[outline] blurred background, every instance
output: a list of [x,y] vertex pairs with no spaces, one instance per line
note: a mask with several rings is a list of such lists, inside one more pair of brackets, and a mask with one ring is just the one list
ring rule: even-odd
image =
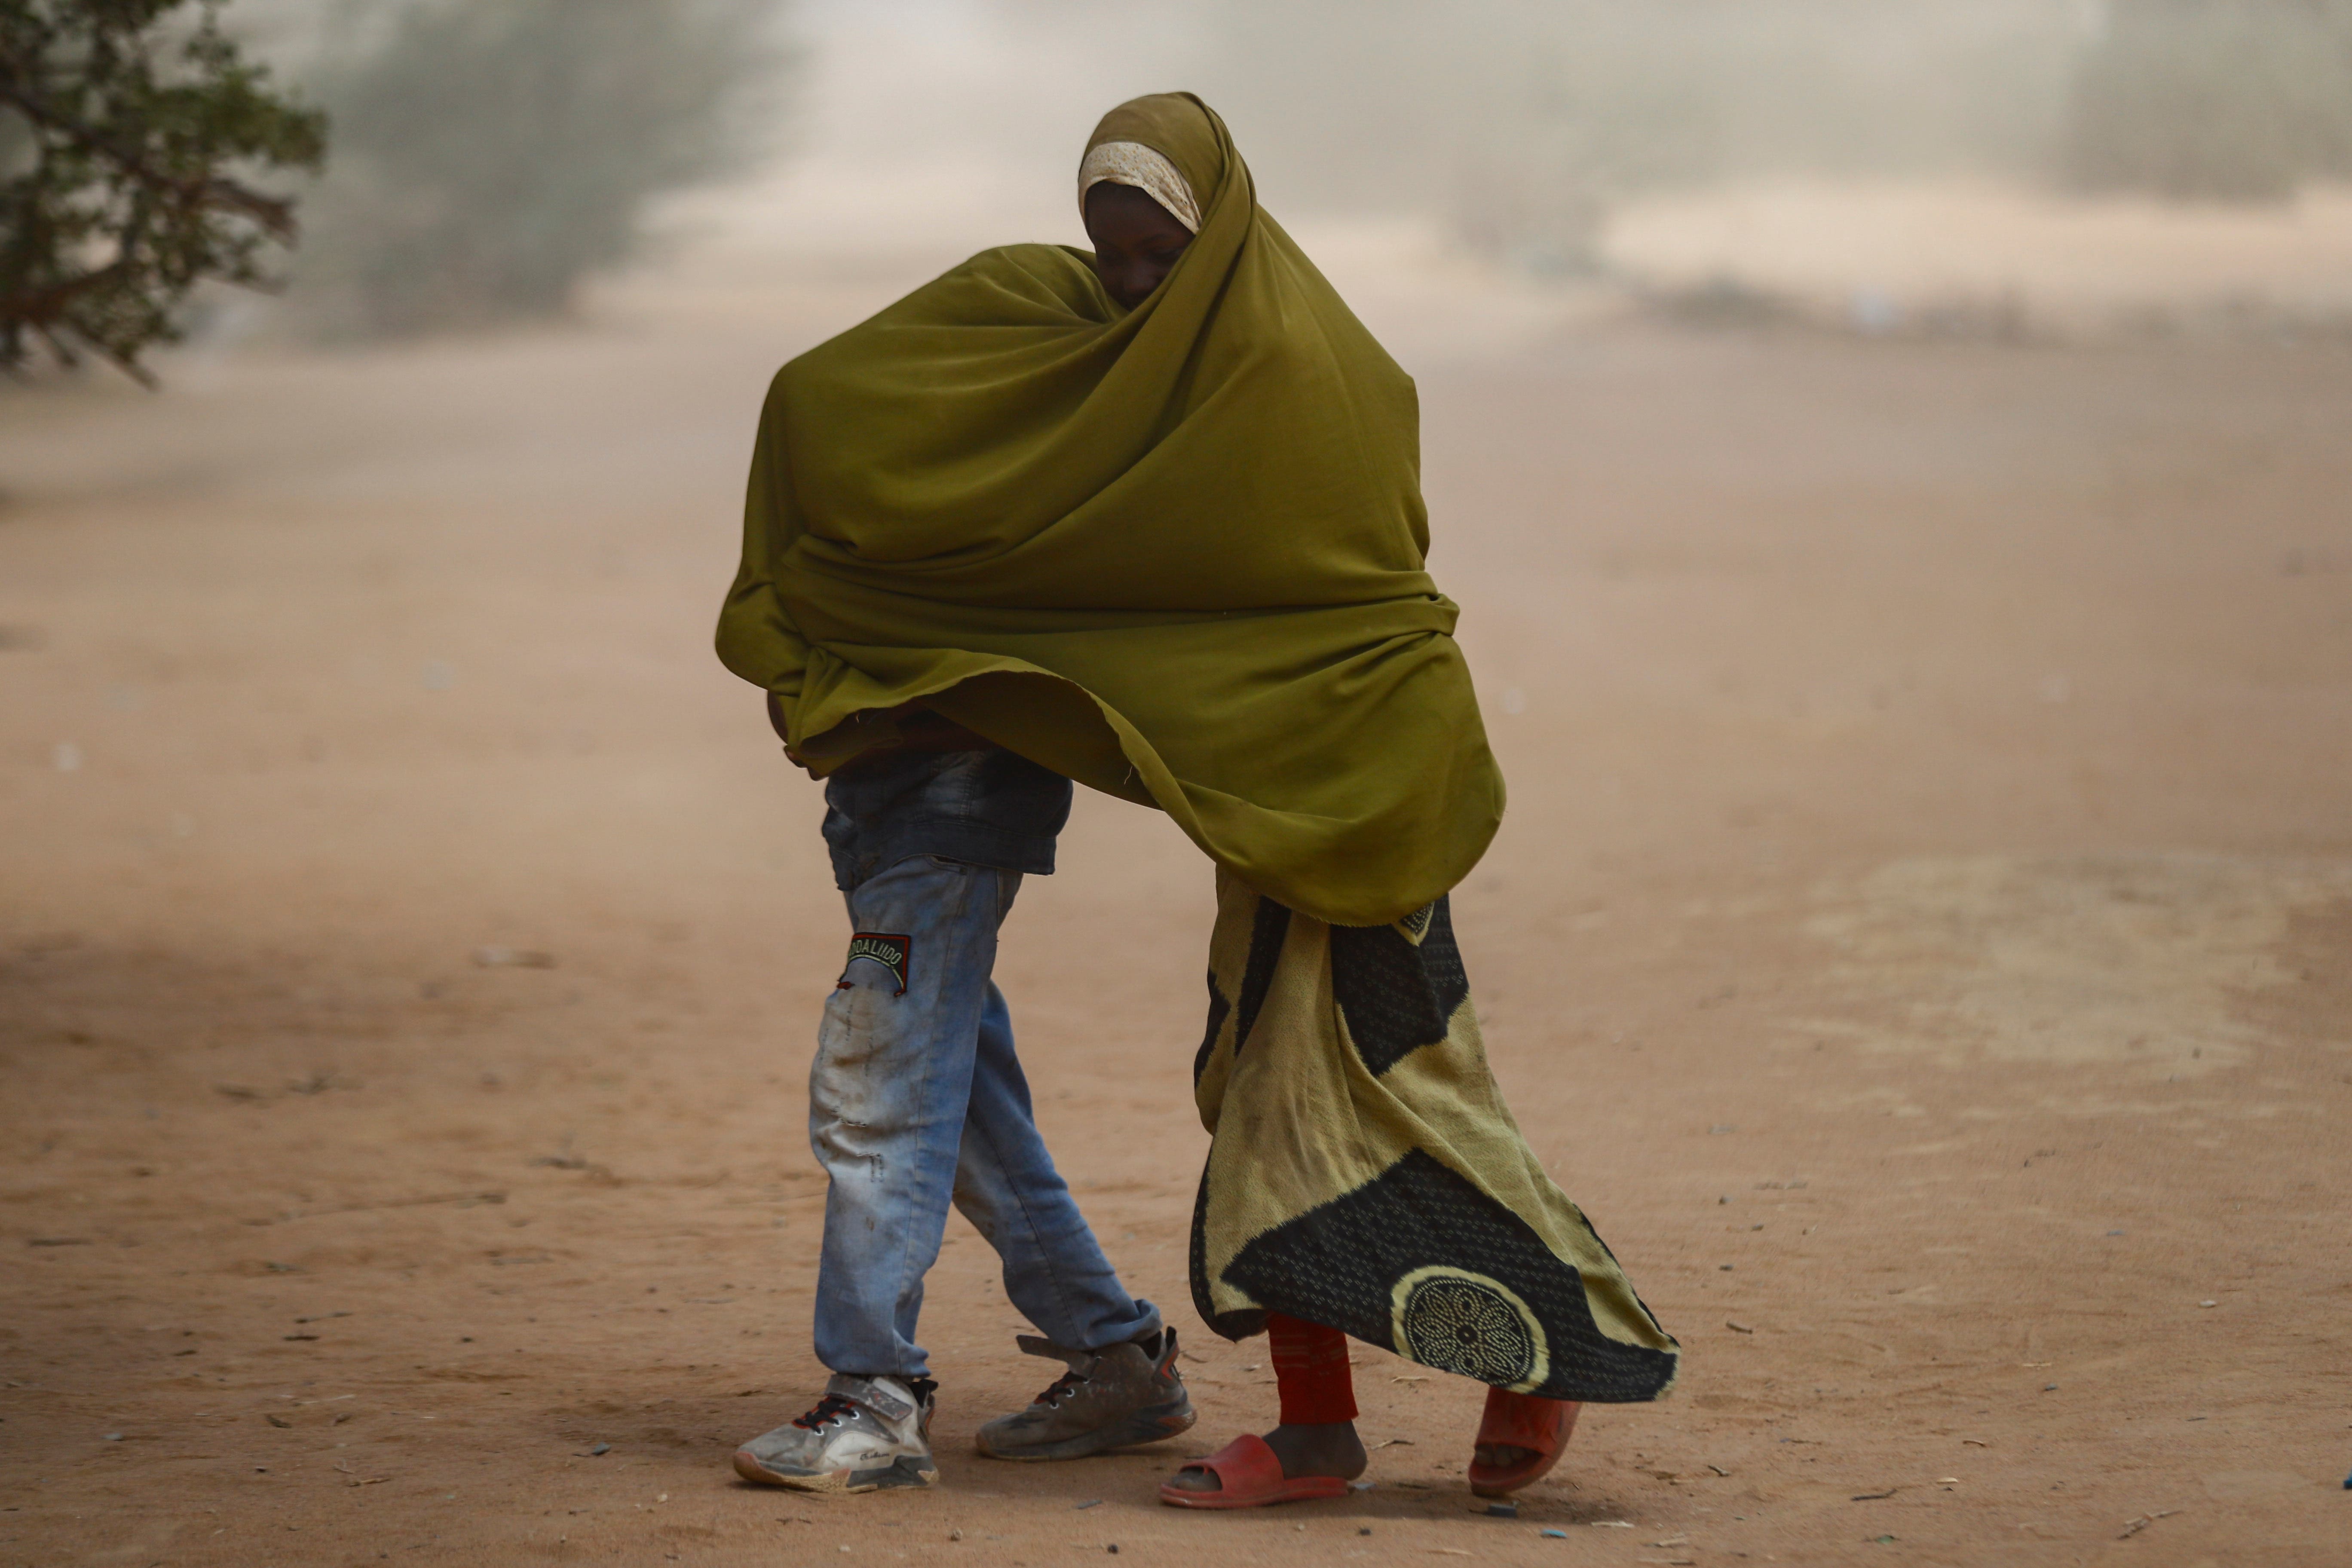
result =
[[[153,391],[96,354],[70,372],[15,329],[40,174],[20,75],[1,81],[0,437],[0,1431],[9,1473],[0,1544],[29,1561],[234,1565],[404,1552],[437,1561],[767,1561],[814,1534],[728,1479],[731,1444],[806,1408],[806,1306],[823,1195],[799,1132],[806,1051],[844,938],[810,785],[710,650],[760,401],[775,367],[982,247],[1082,239],[1073,174],[1096,118],[1131,94],[1190,88],[1225,115],[1271,208],[1420,384],[1433,552],[1512,795],[1501,838],[1454,901],[1492,1059],[1532,1142],[1690,1352],[1687,1399],[1585,1415],[1574,1461],[1521,1500],[1525,1525],[1643,1522],[1525,1546],[1598,1563],[1642,1542],[1810,1562],[1900,1539],[1906,1562],[2067,1563],[2109,1552],[2320,1562],[2341,1551],[2344,1313],[2352,920],[2352,0],[228,0],[221,35],[271,73],[213,120],[163,96],[165,139],[238,126],[248,253],[198,224],[174,242],[283,287],[200,284],[160,319],[121,300],[97,331],[184,330],[142,356]],[[1264,1415],[1255,1365],[1190,1328],[1182,1240],[1202,1142],[1189,1100],[1212,893],[1199,854],[1154,813],[1089,796],[1010,922],[1000,963],[1049,1140],[1130,1284],[1186,1323],[1203,1453]],[[924,1323],[949,1382],[946,1491],[860,1517],[969,1525],[973,1562],[1172,1537],[1146,1485],[1162,1458],[976,1472],[967,1431],[1035,1392],[981,1241],[955,1220]],[[1461,1550],[1459,1494],[1391,1482],[1458,1467],[1472,1390],[1365,1373],[1381,1488],[1349,1503],[1396,1549]],[[0,48],[59,16],[140,9],[0,0]],[[59,188],[58,222],[127,223],[147,210]],[[1288,1518],[1227,1534],[1252,1562],[1299,1546]],[[97,229],[47,247],[69,268],[110,264]],[[203,37],[191,4],[156,6],[166,42]]]
[[937,0],[881,4],[723,0],[446,5],[415,0],[239,0],[229,19],[333,116],[334,145],[288,306],[313,333],[351,337],[442,329],[566,308],[583,281],[632,262],[702,263],[704,279],[832,267],[910,282],[968,251],[1016,237],[1081,240],[1058,172],[1104,105],[1181,83],[1221,107],[1252,160],[1266,201],[1370,288],[1559,296],[1505,320],[1549,319],[1595,281],[1669,308],[1747,317],[1781,311],[1867,333],[2339,330],[2352,301],[2352,9],[2338,0],[1554,0],[1149,5],[1116,0]]

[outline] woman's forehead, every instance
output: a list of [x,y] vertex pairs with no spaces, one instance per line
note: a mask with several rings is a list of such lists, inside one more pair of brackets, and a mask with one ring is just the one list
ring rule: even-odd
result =
[[1094,186],[1082,200],[1082,216],[1091,238],[1121,243],[1167,237],[1188,244],[1197,231],[1193,231],[1150,193],[1138,187],[1107,181]]

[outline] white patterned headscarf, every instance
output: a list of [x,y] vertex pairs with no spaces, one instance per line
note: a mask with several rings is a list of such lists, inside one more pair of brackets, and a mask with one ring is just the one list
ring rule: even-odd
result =
[[1191,187],[1178,169],[1160,152],[1136,142],[1108,142],[1093,147],[1083,160],[1078,179],[1078,195],[1082,214],[1087,192],[1096,184],[1106,182],[1136,187],[1147,193],[1191,232],[1198,234],[1202,219]]

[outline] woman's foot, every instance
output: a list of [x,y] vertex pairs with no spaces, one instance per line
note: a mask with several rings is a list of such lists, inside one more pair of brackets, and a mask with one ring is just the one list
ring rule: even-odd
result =
[[1502,1444],[1479,1444],[1474,1446],[1474,1463],[1483,1470],[1510,1470],[1540,1458],[1543,1450]]
[[1557,1463],[1572,1433],[1580,1405],[1490,1389],[1467,1478],[1475,1496],[1503,1498],[1541,1478]]
[[[1264,1435],[1263,1441],[1280,1461],[1284,1479],[1325,1478],[1351,1480],[1360,1476],[1368,1467],[1368,1455],[1351,1421],[1328,1424],[1280,1426]],[[1213,1493],[1220,1490],[1223,1484],[1216,1473],[1192,1465],[1181,1469],[1164,1484],[1167,1488],[1184,1492]]]

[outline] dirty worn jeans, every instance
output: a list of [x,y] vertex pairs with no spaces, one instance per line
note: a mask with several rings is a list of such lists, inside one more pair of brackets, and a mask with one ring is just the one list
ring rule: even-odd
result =
[[926,1352],[915,1339],[926,1274],[940,1253],[950,1200],[999,1252],[1007,1296],[1041,1332],[1060,1344],[1096,1350],[1157,1331],[1159,1310],[1125,1291],[1055,1168],[1035,1126],[1004,999],[991,979],[999,927],[1023,879],[1020,873],[918,854],[878,870],[845,893],[853,931],[898,940],[853,942],[852,956],[825,1007],[809,1091],[811,1143],[830,1178],[814,1321],[815,1354],[831,1371],[864,1375],[929,1376]]

